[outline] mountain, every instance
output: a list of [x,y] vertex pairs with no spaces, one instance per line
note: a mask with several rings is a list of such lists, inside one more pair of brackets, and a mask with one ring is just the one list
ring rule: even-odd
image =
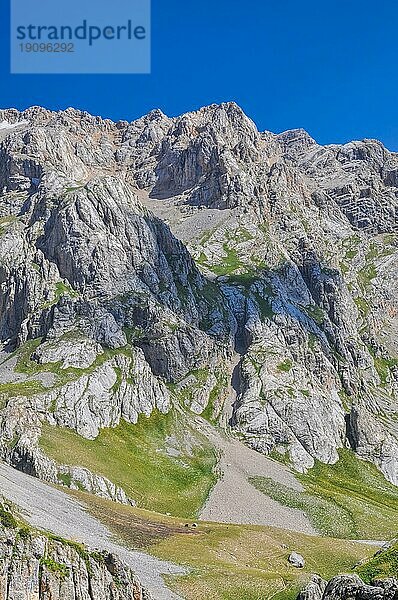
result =
[[[170,119],[158,109],[133,122],[114,122],[71,109],[55,113],[36,106],[22,112],[12,109],[0,111],[0,300],[1,378],[0,455],[9,464],[51,482],[90,491],[109,498],[151,507],[124,487],[100,464],[88,465],[85,442],[139,423],[142,415],[164,422],[165,461],[181,449],[207,473],[207,442],[194,426],[195,414],[223,427],[249,446],[304,473],[318,463],[335,464],[344,448],[375,464],[390,482],[398,485],[398,305],[397,294],[398,156],[373,139],[320,147],[303,129],[280,133],[260,132],[235,103],[224,103]],[[73,444],[77,461],[61,459]]]
[[[114,122],[72,109],[54,112],[36,106],[22,112],[10,108],[0,113],[0,458],[19,470],[54,484],[119,502],[122,513],[109,521],[112,526],[133,514],[127,504],[191,521],[201,514],[230,524],[244,504],[252,513],[243,523],[265,525],[264,506],[279,512],[277,522],[289,522],[288,529],[350,539],[393,536],[398,480],[398,243],[398,156],[373,139],[321,147],[302,129],[280,133],[260,132],[236,104],[225,102],[171,119],[157,109],[134,122]],[[39,531],[25,541],[14,536],[2,553],[20,545],[30,557],[39,542],[50,554],[40,573],[48,579],[56,554],[74,563],[79,559],[59,541],[46,542]],[[175,522],[159,526],[159,514],[143,530],[195,534]],[[113,586],[117,577],[101,559],[97,577]],[[307,593],[320,599],[327,585],[322,581]],[[235,496],[239,511],[228,511],[228,498]],[[362,586],[356,579],[336,584]]]

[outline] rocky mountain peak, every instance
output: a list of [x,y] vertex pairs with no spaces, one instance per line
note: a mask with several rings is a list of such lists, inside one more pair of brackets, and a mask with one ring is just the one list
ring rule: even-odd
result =
[[[281,452],[297,470],[309,470],[316,460],[333,464],[344,447],[375,463],[391,482],[397,483],[397,294],[397,156],[372,139],[341,145],[320,146],[302,128],[277,134],[262,133],[235,103],[222,103],[170,119],[158,109],[132,122],[114,122],[72,109],[56,112],[34,107],[21,112],[11,109],[0,112],[0,339],[6,352],[5,363],[25,352],[32,372],[40,374],[46,384],[25,397],[14,383],[19,377],[12,368],[0,426],[1,453],[9,462],[56,481],[58,465],[48,462],[37,446],[43,421],[69,427],[91,440],[102,427],[115,426],[122,418],[134,423],[141,413],[149,414],[156,408],[166,413],[173,402],[198,415],[207,409],[212,419],[228,424],[252,447],[263,453]],[[69,365],[68,378],[60,377],[58,365]]]

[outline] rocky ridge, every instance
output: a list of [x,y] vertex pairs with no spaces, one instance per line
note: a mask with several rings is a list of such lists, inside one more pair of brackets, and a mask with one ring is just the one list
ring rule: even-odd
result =
[[395,600],[398,593],[398,581],[395,577],[373,580],[371,585],[365,584],[359,576],[354,574],[348,574],[334,577],[328,582],[316,575],[313,576],[311,582],[299,593],[298,600],[344,600],[348,599],[365,600]]
[[[288,461],[301,472],[312,467],[315,460],[336,463],[340,447],[349,447],[360,457],[374,462],[391,482],[398,483],[397,375],[397,251],[398,157],[373,140],[321,147],[303,129],[276,134],[259,131],[235,103],[213,105],[173,119],[156,110],[132,123],[107,121],[72,109],[56,113],[40,108],[0,111],[0,120],[9,124],[0,130],[0,335],[5,351],[0,369],[12,374],[2,387],[0,455],[13,465],[51,481],[63,481],[126,502],[128,498],[110,482],[84,470],[53,464],[38,447],[42,421],[73,429],[88,439],[95,438],[100,428],[114,426],[122,419],[132,422],[155,409],[166,413],[175,402],[197,413],[210,410],[211,418],[225,423],[253,448]],[[231,381],[234,392],[233,406],[228,405]]]
[[72,600],[77,597],[99,600],[117,599],[122,600],[150,600],[150,596],[129,568],[125,566],[117,556],[107,552],[90,552],[83,545],[47,535],[25,526],[20,526],[4,505],[1,509],[0,544],[0,596],[6,600],[17,598],[36,598],[40,600],[64,598]]

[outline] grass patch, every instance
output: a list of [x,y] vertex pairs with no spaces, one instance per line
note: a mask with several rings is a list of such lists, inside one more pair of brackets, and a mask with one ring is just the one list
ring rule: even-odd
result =
[[209,370],[205,368],[201,368],[190,371],[183,380],[178,383],[180,384],[171,384],[169,387],[182,406],[189,407],[195,399],[197,395],[206,384],[210,374]]
[[345,262],[341,261],[340,260],[339,266],[341,271],[344,275],[348,273],[349,272],[349,268]]
[[16,529],[18,526],[18,522],[17,520],[7,508],[0,504],[0,521],[1,525],[5,528],[11,528]]
[[185,523],[169,517],[142,509],[134,508],[133,510],[129,507],[94,496],[84,491],[69,490],[69,494],[86,503],[91,511],[99,520],[102,513],[106,516],[106,522],[113,532],[130,547],[137,549],[147,548],[155,544],[176,534],[189,535],[196,535],[196,530],[189,527],[185,527]]
[[0,217],[0,235],[3,235],[7,230],[10,225],[17,221],[17,217],[14,215],[10,215],[8,216]]
[[50,558],[42,558],[40,561],[40,566],[42,570],[44,566],[48,571],[49,571],[58,576],[60,580],[64,580],[68,578],[70,571],[67,565],[57,562]]
[[242,266],[239,256],[237,252],[234,248],[230,248],[227,243],[223,243],[223,249],[225,253],[225,257],[222,258],[222,263],[215,265],[211,265],[209,268],[218,276],[231,274],[235,271]]
[[[22,373],[28,376],[32,376],[42,372],[55,374],[56,378],[55,383],[51,388],[61,386],[75,380],[84,375],[90,375],[99,367],[119,353],[132,359],[133,355],[129,345],[123,348],[113,349],[106,348],[102,353],[98,355],[92,364],[86,368],[80,368],[72,367],[62,368],[62,362],[56,362],[40,364],[32,359],[32,355],[37,348],[41,343],[41,338],[37,338],[26,342],[12,354],[17,356],[17,363],[15,367],[15,372]],[[74,336],[79,337],[79,332],[69,332],[59,338],[55,343],[60,344]],[[117,380],[115,385],[119,384],[119,374],[116,367],[115,369]],[[45,390],[50,388],[43,388]]]
[[[202,252],[196,260],[197,264],[208,269],[218,276],[224,276],[229,278],[228,283],[249,287],[258,277],[260,272],[266,268],[265,262],[255,257],[251,257],[251,260],[242,260],[236,248],[236,240],[231,238],[231,240],[235,247],[231,247],[228,242],[223,242],[223,248],[224,256],[220,257],[221,262],[215,264],[209,261],[206,255]],[[242,273],[235,273],[238,271],[245,271]]]
[[79,296],[78,292],[77,292],[69,285],[61,281],[55,284],[55,288],[54,299],[43,304],[41,307],[42,310],[49,308],[57,304],[62,296],[67,295],[71,297],[71,298],[75,298]]
[[33,381],[29,381],[6,383],[0,384],[0,396],[13,397],[22,396],[29,397],[46,391],[47,388],[40,381],[34,380]]
[[368,303],[364,298],[360,297],[353,298],[361,316],[366,319],[368,317],[370,310],[369,304]]
[[358,248],[361,241],[360,237],[356,236],[350,236],[350,237],[344,240],[343,245],[344,249],[345,249],[344,260],[349,261],[353,260],[357,255],[358,253]]
[[368,262],[358,273],[358,282],[362,290],[365,291],[377,276],[377,271],[375,266],[373,262]]
[[240,243],[249,241],[255,239],[253,235],[244,227],[241,226],[234,231],[228,236],[230,240],[236,243]]
[[398,359],[387,359],[380,357],[374,357],[374,364],[382,385],[385,386],[391,379],[391,370],[398,365]]
[[221,370],[215,373],[217,381],[215,385],[211,391],[210,391],[208,403],[206,407],[201,416],[207,420],[211,423],[215,423],[217,420],[216,416],[219,408],[220,408],[219,404],[222,397],[223,393],[226,389],[228,385],[228,381],[227,374]]
[[[139,547],[160,559],[168,560],[191,569],[188,574],[181,576],[167,576],[167,583],[177,593],[188,600],[255,600],[274,597],[284,600],[296,597],[298,591],[309,579],[311,573],[316,572],[327,579],[340,572],[347,572],[360,560],[365,560],[373,554],[374,548],[343,540],[335,540],[291,532],[270,527],[208,523],[199,522],[197,529],[185,528],[184,521],[113,503],[90,495],[72,492],[87,505],[89,511],[106,525],[124,544],[136,549],[136,529],[145,523],[145,530],[150,532],[145,545],[145,532],[141,535]],[[298,570],[288,564],[287,557],[292,550],[300,552],[307,559],[304,570]]]
[[319,325],[320,325],[324,322],[325,318],[325,314],[323,309],[317,305],[315,304],[310,304],[308,305],[299,307],[305,312],[305,313]]
[[279,447],[272,449],[268,456],[273,460],[274,460],[288,466],[291,464],[290,457],[288,450],[286,446],[280,445]]
[[270,297],[264,298],[259,294],[257,292],[254,296],[256,302],[259,309],[260,315],[262,319],[272,319],[275,313],[272,308],[272,299],[273,295],[270,293]]
[[398,359],[394,358],[386,358],[377,356],[372,346],[367,345],[369,352],[372,356],[374,363],[375,368],[378,374],[382,386],[386,386],[391,379],[391,370],[398,366]]
[[291,360],[290,359],[286,359],[286,360],[282,362],[277,365],[277,370],[281,372],[289,372],[292,368],[293,365]]
[[67,187],[65,191],[68,193],[76,191],[81,189],[85,187],[83,184],[77,186]]
[[173,411],[164,416],[156,411],[148,418],[141,414],[135,426],[122,421],[117,428],[103,429],[95,440],[87,440],[69,429],[53,427],[49,425],[44,426],[40,443],[41,448],[52,458],[65,464],[83,466],[110,479],[115,484],[122,487],[128,495],[135,500],[139,506],[160,512],[189,517],[195,517],[215,482],[214,470],[216,459],[213,448],[206,439],[190,427],[187,416]]
[[70,473],[58,473],[58,480],[64,485],[68,487],[70,487],[72,483],[72,479]]
[[336,537],[356,539],[391,539],[396,536],[398,529],[398,488],[387,482],[374,465],[359,459],[351,451],[343,449],[339,451],[340,459],[335,465],[326,465],[319,462],[306,474],[295,474],[304,486],[305,491],[300,493],[275,482],[267,478],[255,477],[251,480],[255,486],[269,496],[285,505],[302,510],[306,513],[314,527],[324,535]]
[[315,348],[317,341],[317,337],[314,333],[310,332],[308,334],[308,345],[311,351],[313,351]]
[[357,574],[367,583],[370,584],[373,579],[378,578],[397,577],[398,571],[398,544],[396,543],[390,548],[373,557],[371,560],[360,566],[356,569]]

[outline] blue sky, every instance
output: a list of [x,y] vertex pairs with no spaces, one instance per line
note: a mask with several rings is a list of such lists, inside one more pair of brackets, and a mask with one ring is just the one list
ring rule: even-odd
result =
[[379,138],[391,149],[398,151],[398,34],[398,1],[382,0],[376,3],[365,0],[272,0],[152,0],[152,73],[148,75],[9,75],[9,31],[8,0],[2,0],[0,34],[0,106],[23,108],[35,104],[57,109],[74,106],[105,117],[133,120],[157,106],[172,116],[215,102],[235,100],[262,130],[280,131],[302,126],[321,143],[341,142],[368,137]]

